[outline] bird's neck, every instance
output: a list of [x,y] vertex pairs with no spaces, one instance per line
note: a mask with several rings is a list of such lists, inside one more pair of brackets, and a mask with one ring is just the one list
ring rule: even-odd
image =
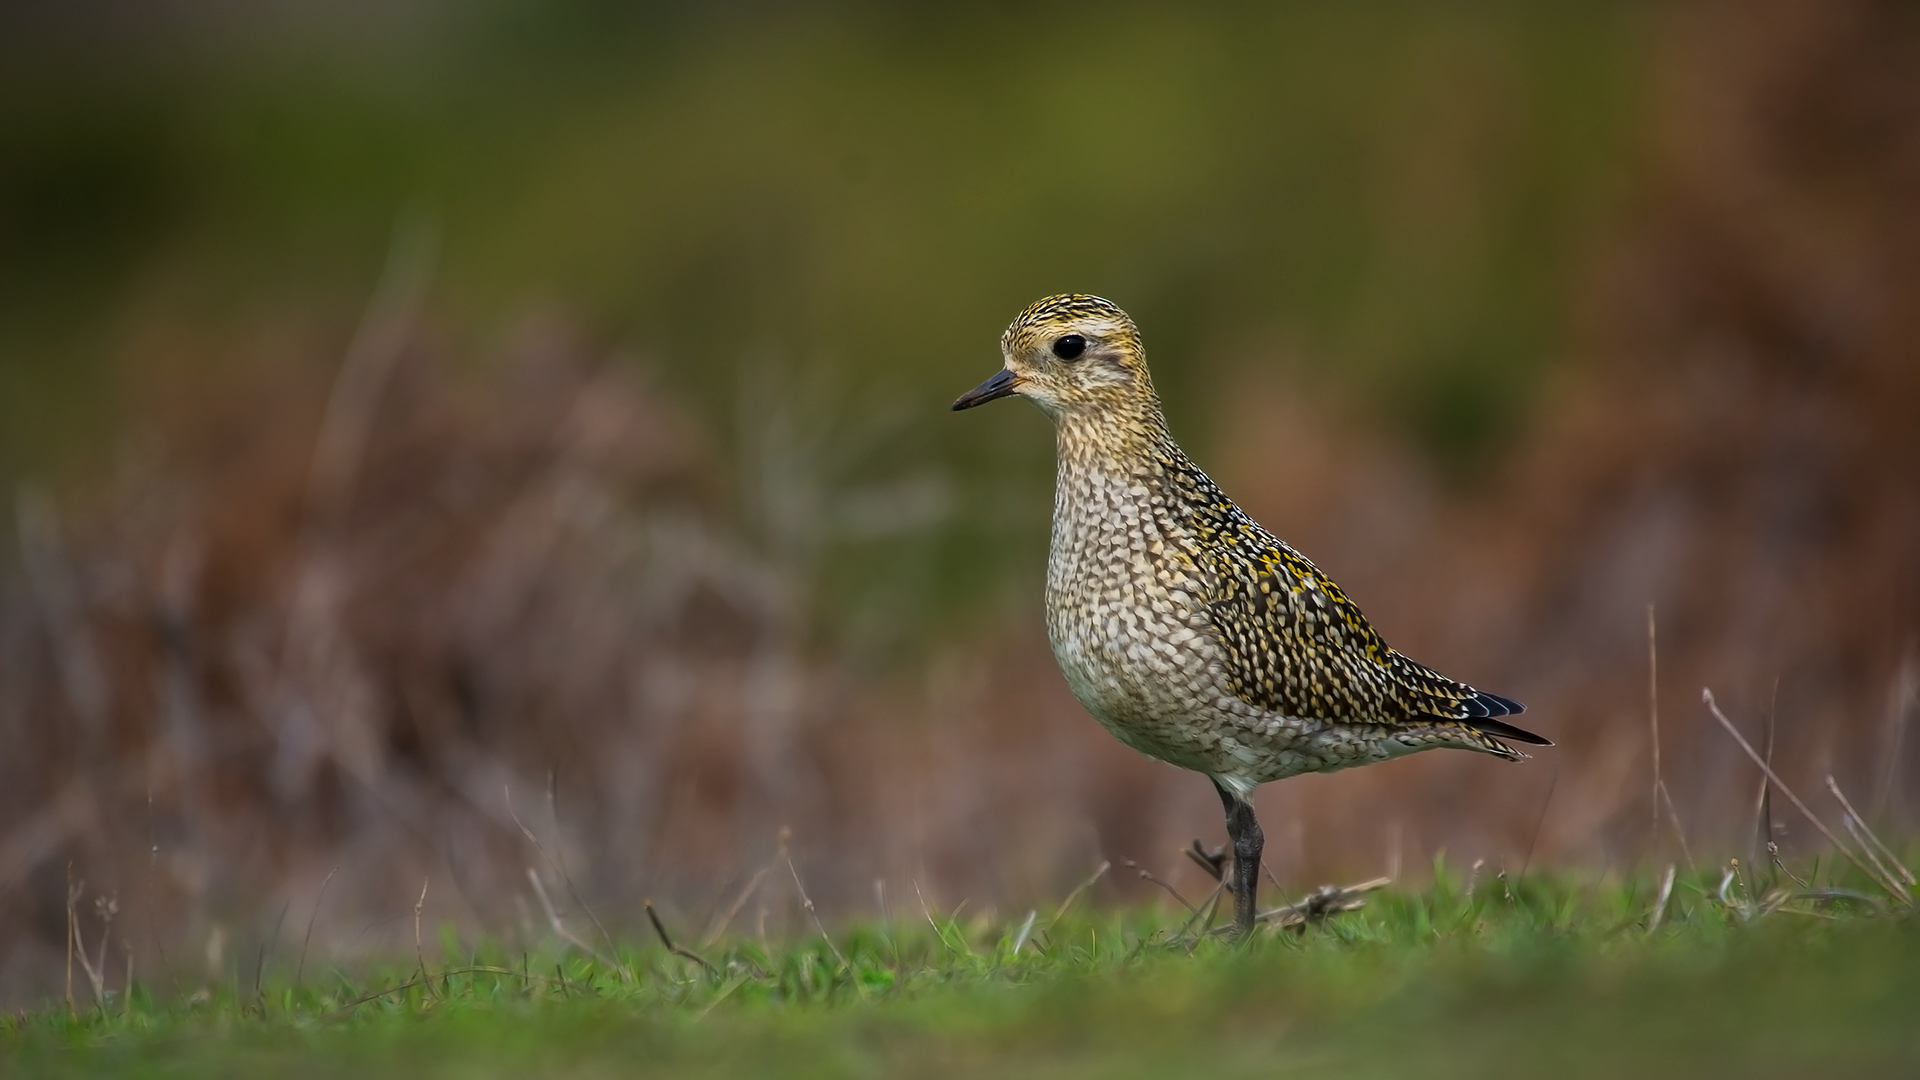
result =
[[1055,421],[1058,462],[1062,473],[1087,471],[1126,475],[1181,453],[1171,438],[1157,400],[1119,403],[1095,412],[1062,412]]

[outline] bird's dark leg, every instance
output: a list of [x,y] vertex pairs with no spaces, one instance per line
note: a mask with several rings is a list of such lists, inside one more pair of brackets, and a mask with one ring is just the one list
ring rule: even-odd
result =
[[1235,935],[1243,940],[1251,934],[1255,926],[1256,898],[1264,839],[1251,802],[1242,799],[1216,780],[1215,787],[1222,800],[1227,830],[1234,852],[1232,890],[1235,901]]

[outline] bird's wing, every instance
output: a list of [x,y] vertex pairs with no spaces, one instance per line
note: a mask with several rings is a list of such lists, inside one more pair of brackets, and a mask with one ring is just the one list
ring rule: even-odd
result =
[[1226,670],[1232,690],[1245,702],[1281,715],[1342,722],[1408,726],[1448,723],[1540,745],[1548,741],[1493,718],[1522,712],[1521,704],[1448,678],[1394,651],[1368,622],[1358,606],[1318,567],[1235,508],[1231,521],[1220,521],[1205,545],[1210,566],[1209,612],[1226,654]]

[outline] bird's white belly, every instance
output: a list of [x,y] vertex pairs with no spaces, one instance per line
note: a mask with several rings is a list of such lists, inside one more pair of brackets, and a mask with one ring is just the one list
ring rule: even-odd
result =
[[1230,765],[1230,717],[1248,708],[1231,693],[1223,671],[1223,660],[1195,580],[1181,559],[1169,556],[1161,530],[1142,515],[1115,514],[1077,515],[1081,527],[1057,528],[1049,565],[1047,600],[1049,640],[1056,660],[1074,696],[1110,733],[1139,751],[1180,766],[1212,773]]

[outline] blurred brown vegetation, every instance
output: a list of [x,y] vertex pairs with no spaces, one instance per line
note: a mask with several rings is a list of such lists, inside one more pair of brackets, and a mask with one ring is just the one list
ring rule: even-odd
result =
[[[469,932],[546,934],[532,871],[584,936],[581,902],[626,934],[648,895],[690,928],[703,925],[783,852],[832,916],[931,903],[1022,907],[1059,898],[1101,859],[1134,858],[1187,884],[1175,848],[1220,831],[1213,797],[1196,778],[1131,755],[1084,717],[1052,669],[1029,594],[889,669],[840,654],[811,629],[820,586],[805,550],[821,527],[774,467],[760,527],[731,510],[733,453],[684,401],[562,316],[528,316],[495,363],[475,365],[421,297],[423,236],[406,228],[344,362],[187,394],[149,385],[142,449],[93,493],[19,499],[19,562],[0,582],[0,978],[13,992],[44,986],[63,961],[68,872],[120,903],[116,932],[152,970],[237,970],[274,948],[282,963],[311,919],[316,953],[334,957],[398,947],[424,879],[429,911]],[[1291,888],[1428,860],[1600,865],[1681,855],[1668,825],[1652,821],[1646,612],[1656,611],[1665,776],[1693,858],[1749,854],[1756,778],[1697,704],[1704,684],[1756,738],[1771,716],[1781,774],[1810,797],[1828,772],[1879,817],[1912,828],[1920,736],[1907,730],[1920,671],[1920,108],[1920,23],[1904,4],[1779,2],[1699,5],[1655,19],[1633,192],[1578,270],[1575,355],[1520,411],[1490,419],[1514,432],[1486,469],[1464,480],[1401,436],[1363,399],[1281,355],[1216,393],[1204,458],[1247,508],[1338,577],[1403,652],[1529,704],[1528,725],[1558,741],[1525,765],[1434,754],[1262,791],[1271,869]],[[763,881],[736,926],[795,919],[788,894]],[[890,490],[874,515],[938,513],[941,494]],[[1807,831],[1775,813],[1776,837],[1790,849]],[[1111,898],[1156,896],[1130,879],[1108,881]],[[999,326],[977,326],[983,366]]]

